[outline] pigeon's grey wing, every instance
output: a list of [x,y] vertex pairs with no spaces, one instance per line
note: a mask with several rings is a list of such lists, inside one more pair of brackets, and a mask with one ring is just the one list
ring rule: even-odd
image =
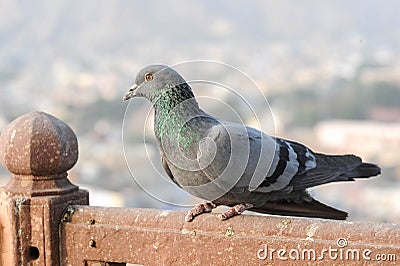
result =
[[167,160],[164,154],[162,152],[161,155],[161,159],[162,165],[165,171],[170,178],[174,183],[180,187],[182,186],[177,182],[172,173],[168,165]]
[[282,139],[274,138],[276,146],[273,161],[269,169],[266,173],[265,177],[255,190],[256,192],[267,193],[277,191],[284,193],[290,193],[293,189],[292,185],[290,184],[294,177],[301,171],[305,171],[310,168],[314,167],[312,156],[312,154],[304,153],[304,157],[300,161],[300,157],[296,151],[290,143]]
[[372,164],[362,163],[361,158],[354,155],[327,155],[315,153],[311,150],[302,144],[284,139],[276,138],[278,146],[276,151],[277,155],[275,159],[279,158],[272,166],[270,174],[258,188],[257,191],[264,192],[274,191],[278,188],[286,189],[288,191],[300,191],[315,186],[332,182],[343,181],[352,181],[356,178],[362,178],[380,174],[380,168]]
[[229,122],[223,122],[213,126],[208,131],[205,138],[199,143],[200,153],[198,157],[198,162],[204,174],[217,185],[227,191],[240,193],[246,190],[256,189],[260,183],[262,183],[274,159],[275,149],[276,144],[274,139],[255,129],[249,128],[243,125]]
[[221,123],[213,126],[206,132],[206,135],[199,144],[199,152],[197,159],[200,169],[209,179],[212,183],[226,192],[232,189],[239,180],[245,169],[246,165],[240,161],[240,157],[248,157],[249,151],[248,145],[244,143],[245,138],[238,132],[233,132]]
[[279,138],[272,138],[257,130],[233,123],[225,122],[210,128],[205,141],[200,144],[201,155],[198,159],[201,168],[206,175],[217,184],[225,189],[230,188],[232,192],[241,193],[246,190],[263,193],[277,192],[285,194],[295,191],[300,191],[307,188],[331,182],[342,181],[350,181],[358,177],[369,177],[380,173],[380,168],[375,165],[363,163],[359,157],[352,155],[326,155],[315,153],[305,146],[299,143]]

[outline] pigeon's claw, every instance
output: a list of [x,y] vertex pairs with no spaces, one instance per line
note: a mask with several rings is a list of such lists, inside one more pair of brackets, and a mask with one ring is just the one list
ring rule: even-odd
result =
[[211,212],[212,210],[213,209],[217,207],[217,205],[212,202],[205,202],[203,203],[197,204],[190,210],[188,212],[185,218],[185,221],[188,222],[192,221],[194,218],[194,217],[199,215],[202,213],[207,212]]
[[251,208],[255,205],[246,203],[242,203],[234,206],[225,212],[219,215],[219,217],[221,220],[225,220],[230,218],[236,215],[238,215],[245,211],[246,210]]

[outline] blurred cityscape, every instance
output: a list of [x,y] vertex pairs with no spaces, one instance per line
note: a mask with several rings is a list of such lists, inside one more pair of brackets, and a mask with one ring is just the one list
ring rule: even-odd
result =
[[[91,204],[111,206],[180,208],[161,202],[148,194],[152,194],[166,201],[189,205],[200,201],[171,184],[161,185],[166,176],[162,171],[157,144],[152,133],[152,120],[146,131],[146,145],[143,140],[144,123],[151,106],[144,99],[135,99],[128,105],[122,101],[122,96],[132,83],[137,71],[143,66],[155,63],[172,64],[199,59],[205,59],[230,64],[250,76],[266,96],[273,112],[276,135],[302,142],[316,151],[326,153],[353,153],[382,166],[382,175],[376,178],[343,184],[330,184],[313,189],[313,194],[324,203],[346,210],[350,213],[350,220],[391,222],[400,223],[400,86],[400,2],[394,1],[322,1],[236,1],[232,3],[220,1],[49,1],[2,1],[0,4],[0,132],[15,118],[27,112],[38,110],[48,112],[68,123],[78,136],[80,157],[78,163],[70,173],[71,181],[90,190]],[[217,116],[224,113],[221,106],[216,104],[203,109]],[[254,99],[253,109],[260,110],[267,109],[265,102]],[[217,99],[232,104],[232,95],[220,93]],[[7,183],[9,173],[0,167],[1,184]],[[237,83],[235,88],[239,94],[246,94],[246,84]],[[140,184],[136,183],[129,170],[126,161],[130,169]],[[213,69],[209,69],[208,75],[213,78]],[[223,79],[233,79],[227,74]],[[254,123],[250,118],[245,123]]]

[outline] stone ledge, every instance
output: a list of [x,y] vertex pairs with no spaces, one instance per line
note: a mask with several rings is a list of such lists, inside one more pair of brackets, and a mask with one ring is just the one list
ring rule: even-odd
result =
[[273,265],[298,263],[359,265],[361,263],[377,263],[376,260],[385,258],[385,263],[396,265],[400,259],[400,225],[363,222],[347,222],[317,219],[274,216],[241,215],[225,221],[220,221],[215,214],[202,214],[189,223],[184,222],[185,211],[174,211],[147,209],[108,208],[84,206],[74,206],[74,212],[68,220],[61,225],[61,243],[63,264],[79,265],[88,261],[125,262],[147,265],[218,265],[222,264],[227,265]]

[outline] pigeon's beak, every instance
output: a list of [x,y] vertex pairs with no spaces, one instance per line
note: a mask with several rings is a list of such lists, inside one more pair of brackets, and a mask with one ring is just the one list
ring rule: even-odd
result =
[[136,89],[139,87],[137,86],[139,85],[135,84],[130,87],[128,92],[124,95],[123,100],[126,101],[136,96]]

